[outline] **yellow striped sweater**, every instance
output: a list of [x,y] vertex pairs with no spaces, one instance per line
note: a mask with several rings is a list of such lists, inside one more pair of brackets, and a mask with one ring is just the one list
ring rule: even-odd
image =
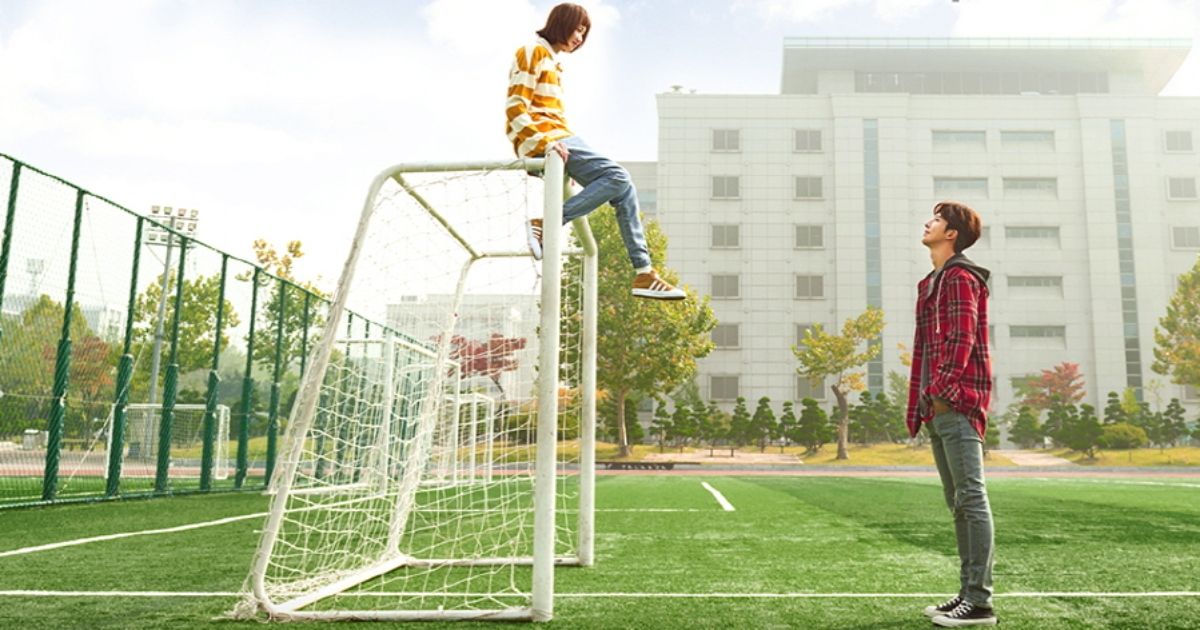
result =
[[562,90],[559,80],[561,68],[555,59],[551,43],[540,37],[533,43],[518,49],[510,72],[506,112],[507,120],[506,131],[517,155],[521,157],[535,157],[542,156],[551,142],[573,135],[567,127],[562,104]]

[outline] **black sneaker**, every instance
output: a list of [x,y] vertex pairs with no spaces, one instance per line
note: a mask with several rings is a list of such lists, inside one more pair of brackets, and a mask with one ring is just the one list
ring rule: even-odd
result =
[[993,625],[997,625],[997,619],[992,609],[980,607],[964,601],[950,612],[933,618],[932,624],[943,627],[955,627]]
[[956,596],[939,605],[933,606],[927,606],[923,611],[926,616],[931,618],[946,614],[952,611],[960,605],[963,601],[962,596]]

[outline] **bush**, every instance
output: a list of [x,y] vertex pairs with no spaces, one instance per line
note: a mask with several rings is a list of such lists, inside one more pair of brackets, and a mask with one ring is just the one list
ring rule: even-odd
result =
[[1141,428],[1125,422],[1121,422],[1104,426],[1102,432],[1099,443],[1102,448],[1113,449],[1130,449],[1144,447],[1149,441],[1146,431]]

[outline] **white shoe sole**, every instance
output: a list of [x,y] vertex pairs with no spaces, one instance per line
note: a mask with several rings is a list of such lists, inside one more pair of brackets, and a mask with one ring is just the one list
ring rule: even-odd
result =
[[632,296],[661,300],[682,300],[686,298],[686,293],[679,289],[675,289],[672,291],[657,291],[649,289],[632,288]]
[[943,611],[939,610],[934,606],[929,606],[924,609],[923,614],[928,617],[931,618],[943,615],[949,611]]
[[942,615],[932,618],[933,625],[944,627],[959,627],[982,626],[993,626],[997,625],[997,619],[994,617],[986,619],[958,620],[950,619]]

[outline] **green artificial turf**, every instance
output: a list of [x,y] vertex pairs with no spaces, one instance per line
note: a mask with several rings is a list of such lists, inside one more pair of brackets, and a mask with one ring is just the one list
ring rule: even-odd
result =
[[[919,610],[931,600],[911,594],[949,594],[958,588],[952,524],[935,478],[604,476],[597,480],[596,567],[557,569],[554,628],[928,628]],[[996,522],[995,604],[1004,628],[1200,628],[1200,597],[1037,597],[1040,593],[1200,591],[1200,484],[1194,480],[1004,479],[989,481]],[[242,587],[263,520],[254,518],[201,529],[127,538],[0,558],[0,589],[236,592]],[[268,498],[254,492],[0,511],[0,551],[89,536],[168,527],[266,511]],[[262,627],[255,623],[219,619],[236,601],[230,597],[54,597],[0,596],[0,628],[121,628]],[[723,510],[700,482],[709,481],[737,510]],[[415,627],[498,627],[493,624],[435,623]],[[803,597],[812,594],[878,594],[873,597]],[[402,627],[379,623],[367,627]]]

